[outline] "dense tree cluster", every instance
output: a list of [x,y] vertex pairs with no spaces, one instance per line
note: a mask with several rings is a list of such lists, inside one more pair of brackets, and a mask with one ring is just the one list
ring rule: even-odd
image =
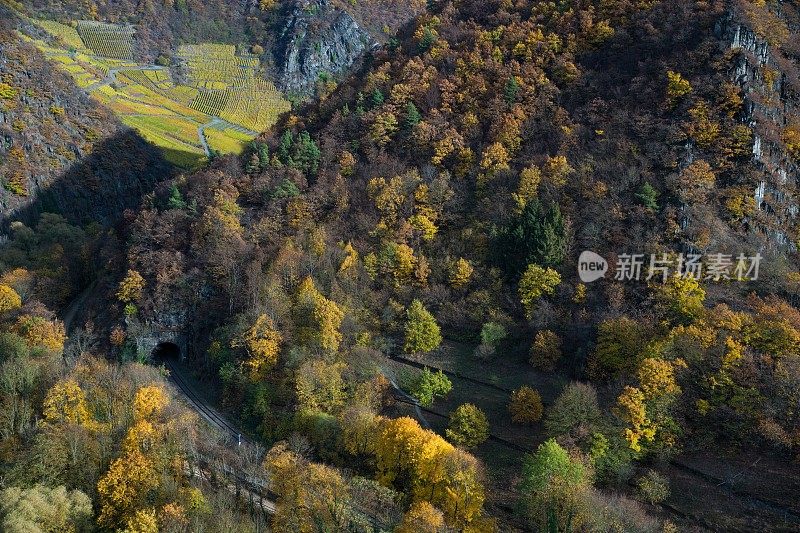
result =
[[[769,447],[777,455],[797,455],[800,332],[794,252],[775,253],[774,231],[794,240],[794,223],[775,219],[750,200],[762,169],[751,162],[754,135],[741,87],[728,79],[738,52],[724,52],[712,29],[724,13],[719,2],[544,2],[436,2],[387,46],[370,54],[367,68],[321,100],[286,115],[276,129],[259,137],[241,158],[224,157],[191,176],[160,185],[112,231],[100,257],[119,264],[101,276],[109,308],[93,315],[104,330],[96,344],[123,361],[147,360],[137,344],[157,327],[176,327],[192,338],[188,364],[219,386],[221,405],[270,450],[263,465],[276,481],[275,530],[313,531],[354,528],[377,517],[399,531],[494,531],[495,489],[508,482],[483,476],[482,459],[497,460],[487,449],[508,440],[537,445],[534,453],[513,456],[520,512],[513,519],[532,530],[655,531],[661,527],[634,502],[600,492],[607,487],[656,503],[670,492],[658,474],[635,475],[638,460],[662,465],[686,444],[724,443],[731,448]],[[164,395],[157,377],[134,362],[116,400],[104,397],[107,364],[85,359],[64,376],[52,370],[65,343],[63,326],[31,298],[62,304],[92,277],[75,258],[91,256],[97,228],[80,229],[46,214],[34,229],[17,224],[1,253],[0,317],[9,332],[1,340],[14,356],[2,361],[15,381],[1,399],[9,408],[0,436],[25,438],[38,412],[45,419],[26,455],[67,449],[61,438],[79,439],[91,452],[80,469],[66,452],[35,470],[14,469],[11,478],[95,494],[100,525],[131,529],[177,517],[205,521],[188,502],[190,483],[170,459],[187,456],[180,437],[191,430]],[[685,261],[689,251],[709,253],[734,245],[770,256],[761,280],[750,283],[669,275],[629,282],[611,279],[625,252]],[[575,255],[589,249],[604,253],[612,269],[603,280],[583,284],[575,273]],[[768,8],[754,3],[747,15],[759,33],[780,25]],[[776,149],[796,150],[797,138],[790,125],[769,137]],[[447,402],[450,419],[428,428],[425,408],[439,414]]]

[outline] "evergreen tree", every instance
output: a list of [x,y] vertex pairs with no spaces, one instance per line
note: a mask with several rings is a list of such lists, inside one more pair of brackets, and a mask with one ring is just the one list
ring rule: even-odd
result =
[[638,190],[635,195],[642,205],[648,209],[653,210],[658,210],[659,208],[657,201],[658,197],[658,192],[649,182],[645,182]]
[[279,142],[277,154],[279,159],[285,164],[289,165],[290,155],[290,151],[294,140],[292,132],[290,130],[286,130],[281,137]]
[[413,102],[409,102],[406,106],[405,119],[404,117],[403,125],[406,130],[412,130],[421,120],[421,115]]
[[169,209],[185,209],[187,205],[177,185],[173,183],[170,189],[170,196],[168,200],[168,205]]
[[511,76],[508,80],[505,86],[504,91],[504,97],[506,102],[511,105],[515,102],[520,89],[520,86],[517,80],[516,76]]
[[371,100],[372,108],[376,108],[381,106],[385,102],[385,97],[380,89],[376,88],[373,92],[371,96]]
[[258,149],[259,169],[263,171],[269,167],[270,158],[269,151],[269,146],[265,143],[258,143]]
[[299,134],[292,147],[290,161],[286,164],[302,171],[310,176],[316,175],[318,168],[321,154],[320,149],[307,131],[304,131]]
[[563,260],[566,253],[566,236],[564,220],[557,204],[553,204],[546,211],[538,200],[533,200],[527,203],[522,213],[515,217],[509,225],[501,230],[495,240],[496,251],[495,261],[498,266],[505,269],[508,276],[517,278],[531,264],[546,266],[558,266]]

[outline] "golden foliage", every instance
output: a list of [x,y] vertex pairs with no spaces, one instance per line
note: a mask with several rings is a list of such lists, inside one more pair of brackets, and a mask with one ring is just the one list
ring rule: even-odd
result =
[[463,258],[460,258],[454,262],[450,270],[449,282],[453,288],[457,289],[465,287],[469,282],[472,276],[474,269],[469,261]]
[[486,148],[482,155],[480,167],[487,177],[491,177],[498,172],[509,169],[510,156],[504,145],[497,141]]
[[265,373],[277,364],[282,336],[269,316],[262,314],[255,321],[240,337],[235,338],[232,342],[232,347],[244,347],[249,355],[248,359],[244,362],[244,366],[247,370],[251,381],[259,381],[265,377]]
[[679,359],[672,362],[654,358],[647,358],[642,361],[637,372],[641,390],[647,398],[663,395],[675,395],[680,394],[681,390],[675,378],[675,369],[679,367],[686,367],[685,363]]
[[552,370],[562,355],[561,348],[561,341],[557,334],[550,330],[541,330],[536,334],[530,350],[530,357],[529,362],[535,367],[542,370]]
[[54,352],[59,352],[63,351],[66,335],[63,323],[59,321],[53,321],[40,317],[26,314],[19,317],[14,326],[14,330],[20,335],[23,336],[30,345],[43,347]]
[[691,86],[688,80],[684,79],[681,74],[670,70],[667,73],[667,101],[670,106],[674,106],[680,99],[690,93],[692,90]]
[[129,269],[125,277],[120,283],[116,295],[119,300],[124,303],[129,303],[137,301],[140,299],[145,286],[145,280],[138,271]]
[[4,313],[21,307],[22,303],[21,298],[14,289],[9,286],[4,284],[0,284],[0,313]]
[[45,420],[49,423],[73,423],[86,427],[90,427],[94,424],[88,409],[85,393],[75,380],[69,379],[58,382],[48,391],[43,404],[43,413]]
[[339,270],[340,273],[348,271],[356,267],[359,259],[359,255],[357,251],[354,247],[350,241],[342,248],[345,256],[340,265]]
[[544,408],[540,393],[527,385],[524,385],[512,392],[508,408],[513,423],[526,424],[536,422],[542,418]]
[[299,337],[301,341],[316,341],[323,350],[333,352],[337,351],[342,338],[339,328],[344,317],[344,311],[333,301],[326,298],[317,290],[311,277],[307,275],[297,288],[294,311],[296,318],[296,324],[299,330]]
[[140,505],[147,500],[148,494],[158,486],[158,477],[151,460],[138,450],[133,450],[112,462],[108,470],[98,483],[97,488],[100,501],[100,515],[97,522],[106,527],[113,527],[122,524],[136,516]]
[[442,512],[437,509],[427,502],[423,501],[419,501],[412,504],[403,517],[401,524],[395,529],[395,533],[439,533],[444,527],[444,518]]
[[652,441],[655,435],[656,430],[652,423],[647,417],[645,405],[645,397],[643,393],[640,389],[627,385],[617,400],[616,411],[619,417],[630,426],[624,430],[624,435],[631,449],[638,452],[642,450],[641,440]]
[[134,419],[137,421],[145,420],[149,420],[160,415],[169,403],[169,398],[165,390],[161,385],[154,384],[137,389],[135,396],[133,406]]
[[112,345],[119,347],[123,345],[127,336],[125,331],[119,326],[115,326],[112,330],[110,334],[109,339]]
[[516,204],[518,211],[522,212],[529,201],[537,197],[539,186],[542,180],[542,174],[540,169],[535,166],[525,168],[521,171],[517,190],[512,196]]
[[480,482],[477,461],[471,455],[456,448],[432,431],[422,429],[416,421],[407,416],[395,419],[382,419],[375,445],[376,462],[381,480],[386,483],[395,483],[403,480],[411,485],[414,501],[426,501],[442,509],[448,525],[465,526],[480,516],[485,496]]
[[530,317],[535,308],[537,300],[544,295],[550,295],[554,293],[556,287],[561,283],[561,278],[557,271],[550,268],[544,268],[535,264],[529,264],[520,281],[518,291],[521,303]]
[[159,533],[158,523],[155,510],[153,509],[142,509],[137,511],[125,521],[125,533]]

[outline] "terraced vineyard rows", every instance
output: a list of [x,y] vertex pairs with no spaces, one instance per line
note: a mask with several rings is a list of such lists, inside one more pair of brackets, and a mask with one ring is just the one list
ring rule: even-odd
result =
[[132,59],[133,55],[135,30],[131,27],[92,21],[78,21],[77,26],[77,32],[85,45],[99,56],[120,59]]
[[50,21],[27,19],[55,38],[47,43],[39,39],[40,35],[22,36],[34,44],[74,78],[77,84],[115,112],[125,124],[138,130],[146,139],[162,148],[166,158],[187,169],[198,165],[206,154],[206,148],[223,153],[241,152],[243,146],[259,132],[269,128],[280,114],[290,109],[289,103],[273,84],[259,77],[259,57],[246,53],[237,53],[236,46],[213,43],[182,45],[176,55],[186,68],[186,84],[175,83],[169,68],[138,64],[133,60],[135,47],[135,32],[132,27],[91,21],[79,21],[71,25]]
[[75,28],[53,21],[43,20],[33,21],[33,22],[44,30],[64,43],[68,47],[76,50],[77,51],[87,51],[83,41]]

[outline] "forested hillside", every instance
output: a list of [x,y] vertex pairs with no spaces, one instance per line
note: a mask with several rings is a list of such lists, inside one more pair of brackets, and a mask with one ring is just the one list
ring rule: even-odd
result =
[[[194,376],[227,417],[268,450],[254,469],[269,480],[275,504],[268,519],[273,531],[610,531],[797,530],[800,526],[798,473],[800,361],[797,246],[798,70],[798,10],[792,3],[736,0],[670,2],[619,0],[557,2],[446,0],[428,2],[426,10],[367,56],[361,69],[289,112],[238,156],[219,157],[202,170],[161,182],[112,229],[78,228],[48,214],[34,228],[16,223],[0,253],[1,316],[18,344],[44,342],[42,330],[63,340],[62,326],[33,301],[63,306],[47,287],[95,282],[75,317],[74,349],[120,361],[130,377],[125,403],[134,409],[124,420],[104,406],[87,355],[66,373],[77,385],[52,378],[33,395],[8,394],[46,422],[2,438],[10,448],[6,471],[20,490],[39,482],[89,494],[98,527],[136,530],[147,514],[161,530],[173,531],[167,506],[182,506],[185,530],[193,531],[186,481],[169,469],[164,453],[193,464],[183,436],[166,436],[168,453],[130,446],[144,426],[191,433],[163,407],[141,410],[140,386],[160,386],[155,374],[137,363],[163,364],[165,347],[180,359],[166,363]],[[86,478],[48,476],[30,468],[14,478],[48,432],[56,396],[70,393],[58,416],[91,431],[112,426],[119,439]],[[143,465],[179,480],[150,486],[117,466],[140,456]],[[578,257],[591,250],[609,262],[604,278],[580,281]],[[115,484],[136,483],[137,498],[121,502],[108,495]]]

